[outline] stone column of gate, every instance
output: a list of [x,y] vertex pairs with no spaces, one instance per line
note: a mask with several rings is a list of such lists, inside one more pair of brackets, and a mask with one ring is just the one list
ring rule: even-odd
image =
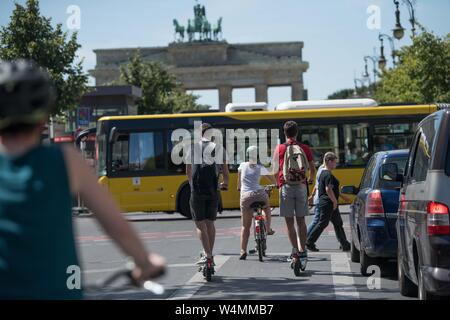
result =
[[297,101],[304,100],[303,93],[304,88],[302,83],[300,82],[293,82],[291,83],[292,93],[292,98],[291,96],[292,101]]
[[255,85],[255,102],[268,102],[268,86],[265,84],[257,84],[259,85]]
[[230,86],[219,86],[219,108],[221,112],[224,112],[227,104],[232,102],[232,87]]

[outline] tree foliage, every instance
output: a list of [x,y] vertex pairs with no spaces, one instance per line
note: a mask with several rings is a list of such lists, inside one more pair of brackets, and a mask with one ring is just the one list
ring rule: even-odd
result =
[[328,96],[328,99],[350,99],[354,97],[355,93],[355,89],[341,89]]
[[176,81],[175,77],[168,72],[161,64],[153,62],[144,62],[138,51],[130,60],[128,64],[121,67],[121,82],[141,88],[143,96],[137,101],[138,111],[139,114],[160,114],[179,113],[185,111],[207,110],[209,107],[204,105],[200,105],[196,103],[198,96],[184,93],[181,87]]
[[441,102],[450,102],[450,34],[442,38],[424,30],[422,33],[413,38],[413,44],[402,48],[399,53],[400,63],[395,69],[384,71],[376,92],[375,98],[381,103],[396,102],[426,103]]
[[366,85],[358,87],[355,89],[347,88],[349,89],[343,89],[339,90],[328,96],[328,99],[348,99],[367,98],[371,98],[376,88],[377,87],[372,84],[369,86]]
[[62,24],[58,24],[53,28],[51,19],[41,16],[39,8],[39,0],[27,0],[26,7],[16,3],[9,24],[0,29],[0,59],[7,60],[22,59],[32,59],[41,66],[47,69],[52,79],[57,92],[57,102],[51,114],[59,115],[66,110],[70,110],[77,107],[80,99],[87,89],[88,76],[82,70],[82,65],[83,61],[75,62],[77,50],[81,47],[77,42],[77,33],[73,33],[70,37],[67,33],[62,31]]

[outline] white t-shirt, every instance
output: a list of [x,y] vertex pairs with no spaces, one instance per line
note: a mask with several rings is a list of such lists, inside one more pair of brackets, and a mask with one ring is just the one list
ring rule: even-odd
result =
[[263,166],[259,164],[253,165],[248,162],[242,162],[237,170],[241,173],[241,194],[252,191],[257,191],[264,188],[259,184],[261,175],[265,176],[270,174],[268,170]]

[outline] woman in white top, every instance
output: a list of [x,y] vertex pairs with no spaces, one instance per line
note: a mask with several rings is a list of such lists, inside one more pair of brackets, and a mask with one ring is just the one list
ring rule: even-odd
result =
[[269,205],[269,198],[263,187],[259,183],[261,176],[265,176],[269,178],[272,184],[276,184],[276,181],[273,175],[262,165],[257,162],[257,146],[251,146],[247,149],[247,153],[249,161],[241,163],[238,169],[238,180],[237,185],[240,192],[240,204],[242,215],[241,245],[240,260],[245,260],[247,255],[247,248],[253,216],[253,209],[250,207],[253,202],[263,202],[266,204],[263,209],[266,220],[266,225],[269,235],[273,235],[274,232],[271,228],[271,209]]

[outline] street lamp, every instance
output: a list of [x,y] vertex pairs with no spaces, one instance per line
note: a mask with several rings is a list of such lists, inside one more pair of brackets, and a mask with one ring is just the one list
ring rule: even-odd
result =
[[[401,26],[400,19],[399,1],[397,0],[393,0],[395,5],[396,5],[396,25],[394,29],[393,30],[393,34],[396,39],[399,40],[403,38],[405,29]],[[412,26],[412,36],[415,37],[416,23],[414,5],[412,0],[403,0],[403,3],[407,5],[409,14],[410,16],[410,20],[409,20]]]
[[394,37],[398,40],[402,39],[403,38],[405,29],[402,26],[400,20],[400,19],[399,0],[394,0],[394,4],[396,5],[396,13],[395,11],[396,19],[396,24],[394,29],[392,30],[393,32]]
[[410,0],[404,0],[402,1],[408,5],[408,9],[410,16],[410,22],[412,26],[411,32],[412,30],[412,35],[414,38],[415,34],[415,27],[416,23],[414,7],[413,2]]
[[381,41],[380,52],[380,56],[378,62],[379,69],[384,70],[386,66],[387,62],[387,61],[384,55],[384,49],[383,38],[381,37],[379,37],[380,43]]
[[[361,84],[360,85],[360,89],[364,89],[365,85],[365,81],[366,82],[364,78],[360,79],[354,78],[354,87],[355,85],[354,96],[355,98],[358,97],[358,88],[357,83]],[[363,97],[365,96],[369,96],[371,94],[369,90],[370,86],[370,80],[369,78],[369,82],[368,91],[367,90],[366,95],[364,95],[364,93],[362,90]]]
[[391,56],[393,61],[393,65],[395,69],[396,63],[396,58],[395,60],[396,54],[396,52],[393,38],[386,34],[379,34],[379,39],[381,42],[382,38],[387,38],[389,40],[391,48]]
[[367,69],[367,61],[368,59],[372,61],[373,65],[374,83],[374,85],[377,81],[377,58],[375,57],[370,56],[366,56],[364,57],[365,65],[365,72],[363,76],[366,78],[369,78],[369,75]]

